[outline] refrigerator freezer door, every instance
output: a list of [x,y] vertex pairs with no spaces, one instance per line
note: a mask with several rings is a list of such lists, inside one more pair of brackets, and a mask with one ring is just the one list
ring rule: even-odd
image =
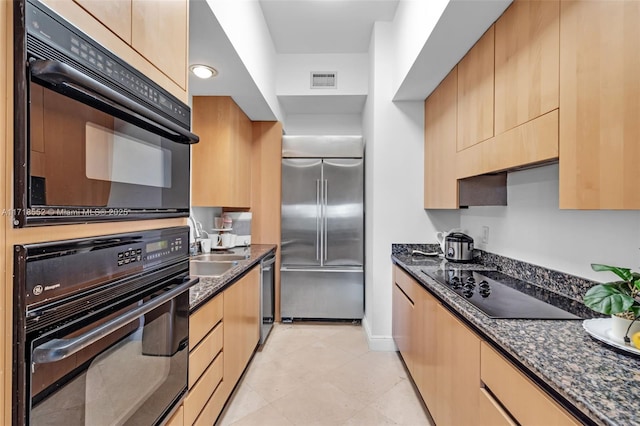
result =
[[322,253],[323,265],[332,267],[339,266],[362,266],[364,255],[364,219],[363,215],[364,171],[363,159],[323,159],[323,197],[324,205]]
[[329,269],[289,270],[281,268],[281,315],[283,319],[338,319],[347,320],[362,319],[364,311],[364,276],[362,268],[350,269]]
[[316,266],[321,265],[321,255],[320,238],[322,234],[321,206],[320,201],[322,194],[322,159],[282,159],[282,223],[281,227],[282,243],[281,265],[297,267]]

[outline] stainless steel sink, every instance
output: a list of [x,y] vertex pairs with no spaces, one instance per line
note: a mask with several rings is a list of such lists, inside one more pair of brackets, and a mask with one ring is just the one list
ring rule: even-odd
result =
[[196,259],[190,261],[190,274],[196,276],[219,277],[232,268],[238,265],[238,262],[234,260],[220,261],[206,261],[200,260]]
[[210,262],[221,261],[231,261],[244,260],[248,259],[248,256],[244,255],[232,254],[234,253],[225,254],[219,253],[221,254],[203,254],[196,256],[194,256],[191,260]]

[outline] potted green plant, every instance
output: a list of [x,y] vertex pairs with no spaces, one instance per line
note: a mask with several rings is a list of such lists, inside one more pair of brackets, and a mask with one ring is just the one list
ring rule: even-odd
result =
[[591,264],[591,268],[596,272],[606,271],[614,273],[620,280],[595,285],[586,292],[583,301],[586,306],[597,312],[612,316],[612,324],[611,333],[616,337],[628,343],[629,337],[640,330],[640,309],[640,273],[634,272],[630,269],[599,264]]

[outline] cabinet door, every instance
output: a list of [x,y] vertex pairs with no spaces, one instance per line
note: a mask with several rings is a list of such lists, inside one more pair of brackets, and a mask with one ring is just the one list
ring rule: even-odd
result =
[[223,337],[224,371],[223,377],[226,388],[230,393],[247,365],[258,343],[259,337],[259,312],[260,290],[259,286],[260,276],[259,266],[254,268],[237,282],[224,291],[224,322]]
[[188,31],[188,0],[132,0],[131,46],[182,88],[186,90],[187,86],[187,53]]
[[412,322],[414,306],[414,302],[409,292],[403,284],[405,273],[397,267],[394,267],[394,278],[392,294],[392,334],[397,347],[402,356],[405,363],[412,376],[414,375],[414,369],[413,362],[414,358],[412,337],[416,333],[412,333]]
[[562,1],[560,13],[560,85],[562,89],[560,95],[560,208],[573,209],[640,209],[640,145],[637,141],[640,137],[640,77],[640,1]]
[[192,205],[201,206],[236,207],[245,208],[250,207],[251,197],[251,165],[252,125],[249,119],[230,97],[193,96],[192,122],[193,131],[200,136],[200,142],[192,146]]
[[495,23],[495,134],[497,135],[542,115],[558,107],[559,85],[559,0],[516,0]]
[[480,339],[441,305],[438,305],[436,312],[437,336],[437,398],[431,408],[431,413],[437,425],[471,425],[477,423],[477,418],[480,381]]
[[491,26],[458,64],[457,123],[457,150],[460,151],[494,136],[494,26]]
[[437,379],[436,375],[437,361],[437,349],[438,345],[436,341],[437,337],[436,312],[438,305],[437,299],[426,290],[419,287],[416,297],[416,301],[415,314],[412,320],[415,325],[411,330],[411,339],[414,343],[415,358],[414,359],[414,381],[423,399],[429,408],[433,407],[433,402],[437,397]]
[[425,101],[424,160],[424,209],[453,209],[458,208],[458,183],[456,177],[456,148],[457,86],[458,72],[456,66]]
[[111,0],[107,1],[85,0],[73,0],[108,28],[115,34],[128,44],[131,44],[132,28],[132,4],[131,0]]

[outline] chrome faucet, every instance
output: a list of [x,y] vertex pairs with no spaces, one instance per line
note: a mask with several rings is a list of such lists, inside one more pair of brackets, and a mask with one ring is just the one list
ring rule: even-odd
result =
[[197,223],[193,217],[189,215],[188,219],[192,226],[190,227],[192,228],[194,233],[193,238],[194,243],[190,242],[189,247],[189,251],[190,255],[197,255],[199,251],[199,242],[201,239],[201,235],[198,228]]
[[197,242],[201,239],[202,235],[201,237],[200,231],[198,228],[198,224],[192,216],[189,216],[188,219],[191,222],[193,230],[194,230],[194,240]]

